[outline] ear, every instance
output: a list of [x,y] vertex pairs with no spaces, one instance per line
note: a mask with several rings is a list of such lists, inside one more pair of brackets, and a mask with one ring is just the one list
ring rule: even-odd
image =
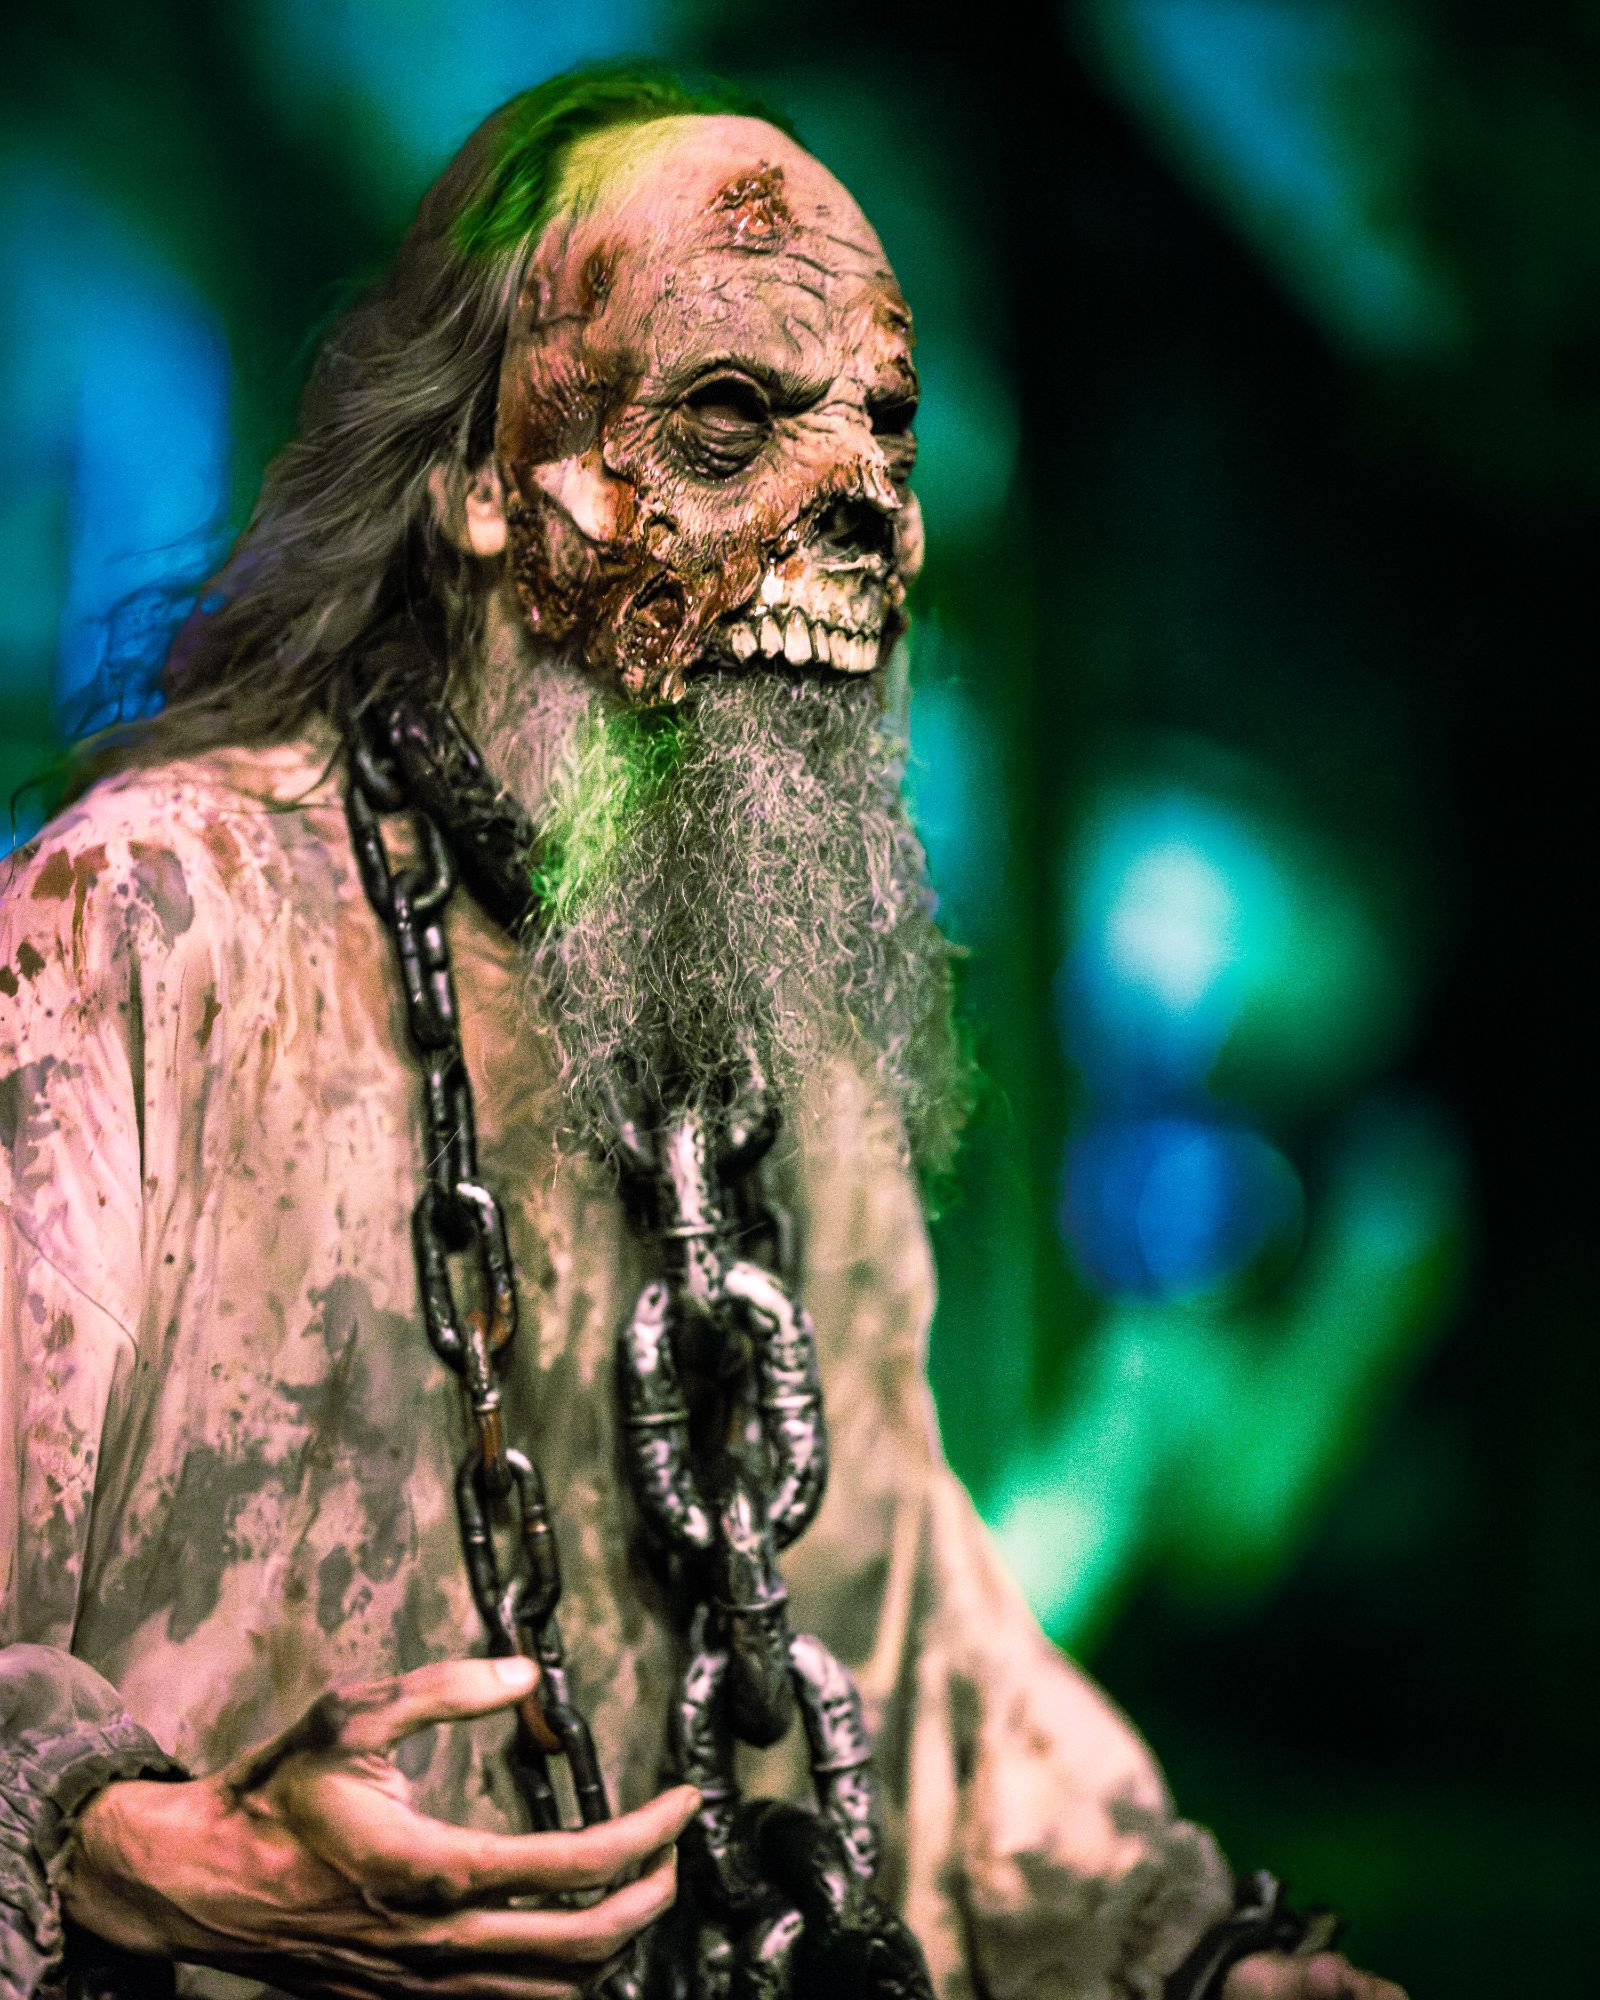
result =
[[443,465],[436,465],[429,474],[428,489],[436,520],[443,535],[460,553],[487,561],[499,556],[506,549],[507,529],[503,488],[497,466],[491,458],[468,477]]

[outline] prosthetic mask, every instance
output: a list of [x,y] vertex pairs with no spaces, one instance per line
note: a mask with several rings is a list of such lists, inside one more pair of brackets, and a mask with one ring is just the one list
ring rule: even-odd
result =
[[915,449],[910,427],[917,399],[910,316],[876,237],[848,192],[795,143],[759,119],[719,116],[663,119],[575,147],[562,211],[539,245],[514,314],[501,381],[496,453],[504,484],[512,575],[523,612],[538,638],[580,657],[635,702],[676,701],[696,666],[870,673],[886,659],[923,552],[920,513],[907,485]]

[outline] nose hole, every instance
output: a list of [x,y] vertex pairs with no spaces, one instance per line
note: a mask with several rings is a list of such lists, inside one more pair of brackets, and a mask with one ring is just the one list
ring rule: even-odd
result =
[[834,502],[819,521],[819,539],[830,553],[848,557],[887,556],[892,553],[892,527],[890,518],[879,509],[861,499],[842,499]]

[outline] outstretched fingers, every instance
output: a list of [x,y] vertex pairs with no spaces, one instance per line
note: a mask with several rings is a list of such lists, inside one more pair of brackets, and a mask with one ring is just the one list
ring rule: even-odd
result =
[[1234,1966],[1225,1985],[1225,2000],[1407,2000],[1403,1990],[1392,1983],[1356,1969],[1341,1953],[1325,1951],[1303,1959],[1270,1952],[1252,1954]]
[[1324,1951],[1304,1962],[1305,1992],[1308,2000],[1407,2000],[1403,1990],[1392,1983],[1356,1969],[1340,1954]]
[[646,1874],[581,1909],[466,1909],[447,1916],[402,1918],[391,1947],[413,1962],[436,1955],[449,1961],[463,1954],[544,1960],[592,1967],[613,1957],[672,1906],[676,1892],[676,1856],[670,1849]]
[[515,1657],[489,1660],[468,1659],[430,1664],[403,1675],[344,1685],[320,1697],[287,1728],[235,1760],[222,1775],[223,1787],[236,1800],[265,1785],[290,1758],[297,1755],[384,1754],[406,1737],[436,1723],[472,1719],[512,1705],[532,1692],[538,1680],[538,1668],[529,1660]]
[[428,1816],[357,1775],[325,1771],[294,1787],[288,1814],[294,1830],[343,1873],[382,1898],[434,1909],[449,1908],[489,1896],[550,1894],[604,1887],[674,1843],[699,1805],[699,1793],[682,1785],[615,1819],[577,1830],[513,1835],[456,1826]]

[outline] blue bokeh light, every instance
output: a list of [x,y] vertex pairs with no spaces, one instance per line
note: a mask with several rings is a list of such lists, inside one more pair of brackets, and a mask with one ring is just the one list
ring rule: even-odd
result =
[[1402,11],[1329,0],[1093,0],[1073,15],[1086,51],[1185,167],[1214,195],[1308,307],[1338,336],[1374,352],[1410,354],[1455,341],[1460,317],[1455,301],[1392,193],[1402,172],[1403,94],[1416,56]]
[[54,530],[39,537],[38,563],[17,570],[25,602],[14,606],[3,659],[13,691],[51,676],[57,717],[67,735],[104,716],[99,681],[109,616],[129,595],[192,578],[209,554],[226,506],[230,468],[229,355],[216,315],[143,238],[65,179],[43,172],[14,178],[3,232],[12,306],[5,332],[9,362],[4,414],[32,512]]
[[1216,1082],[1223,1053],[1244,1039],[1257,1056],[1291,1040],[1302,1079],[1353,1051],[1370,1004],[1362,970],[1369,958],[1349,887],[1326,876],[1316,847],[1261,812],[1222,795],[1153,777],[1104,791],[1079,832],[1067,894],[1067,951],[1057,983],[1062,1036],[1086,1097],[1064,1164],[1061,1227],[1079,1266],[1097,1289],[1138,1299],[1186,1299],[1218,1291],[1248,1271],[1284,1268],[1302,1232],[1305,1202],[1299,1174],[1250,1106],[1229,1099]]
[[1069,899],[1070,949],[1058,988],[1066,1047],[1096,1094],[1114,1101],[1142,1101],[1190,1093],[1205,1080],[1240,1010],[1248,983],[1258,975],[1263,955],[1274,950],[1284,927],[1283,893],[1269,854],[1236,815],[1206,800],[1169,789],[1104,801],[1085,831]]
[[1297,1243],[1303,1225],[1304,1199],[1298,1175],[1284,1154],[1260,1133],[1195,1114],[1100,1121],[1074,1140],[1068,1151],[1061,1224],[1086,1274],[1102,1290],[1141,1297],[1188,1298],[1209,1292],[1272,1253],[1284,1254]]

